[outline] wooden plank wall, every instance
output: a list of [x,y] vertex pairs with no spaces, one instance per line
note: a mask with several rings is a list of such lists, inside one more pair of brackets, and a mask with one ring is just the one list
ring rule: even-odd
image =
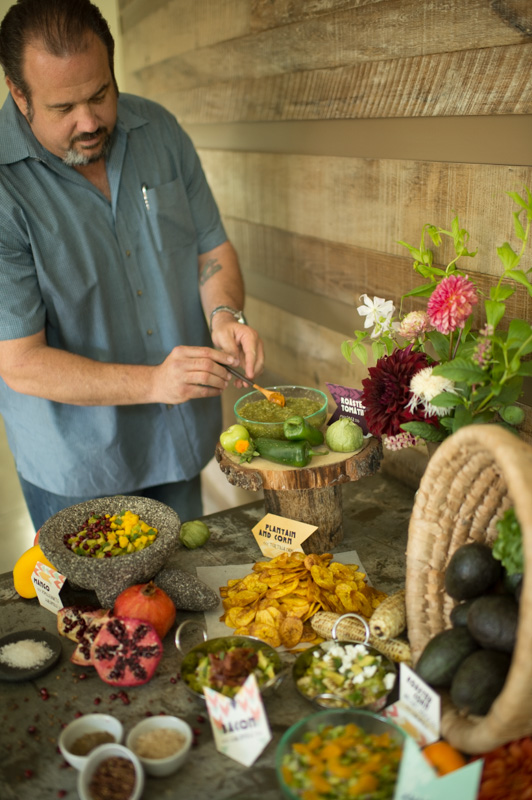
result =
[[[500,272],[495,248],[513,236],[512,203],[505,192],[532,186],[532,2],[522,0],[119,0],[126,84],[123,88],[157,100],[173,111],[195,141],[229,233],[239,252],[248,290],[247,313],[266,343],[268,374],[277,380],[323,387],[326,381],[358,387],[366,369],[343,361],[339,346],[361,322],[354,308],[362,292],[398,299],[418,282],[399,238],[416,244],[425,221],[448,226],[455,211],[480,253],[466,265],[486,289]],[[510,314],[532,320],[531,299],[519,290],[510,303]],[[532,398],[524,397],[528,417],[523,435],[532,439]],[[450,251],[444,247],[435,258],[440,264]]]

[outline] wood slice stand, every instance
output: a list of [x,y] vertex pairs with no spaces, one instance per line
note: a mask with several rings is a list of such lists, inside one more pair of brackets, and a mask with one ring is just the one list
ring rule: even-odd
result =
[[251,462],[240,464],[237,456],[227,453],[218,442],[214,455],[229,483],[244,489],[253,491],[264,490],[265,512],[317,526],[317,530],[302,544],[304,552],[325,553],[343,540],[341,484],[375,474],[379,467],[383,456],[381,441],[370,437],[361,450],[355,453],[330,453],[323,456],[314,456],[307,468],[292,468],[270,462],[258,457]]

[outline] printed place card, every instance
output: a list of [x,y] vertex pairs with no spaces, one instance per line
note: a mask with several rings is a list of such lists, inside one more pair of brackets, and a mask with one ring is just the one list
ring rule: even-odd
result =
[[269,513],[259,521],[252,531],[256,541],[263,555],[267,558],[274,558],[282,553],[303,552],[302,543],[313,533],[317,530],[317,526],[293,520]]
[[399,672],[399,700],[384,709],[383,714],[391,719],[411,736],[412,736],[420,747],[438,740],[440,736],[441,700],[439,695],[429,686],[409,667],[401,662]]
[[229,698],[207,687],[203,688],[216,747],[219,752],[248,767],[258,758],[272,737],[271,732],[256,679],[252,672],[234,698]]
[[37,561],[31,578],[37,593],[37,598],[42,606],[55,613],[64,607],[60,596],[61,590],[67,578],[49,566]]
[[405,744],[393,800],[448,800],[453,797],[459,800],[475,800],[480,782],[483,764],[482,758],[477,760],[451,773],[439,777],[423,755],[419,747],[411,738],[407,737]]
[[330,425],[337,420],[343,417],[349,418],[361,427],[365,436],[370,436],[365,417],[365,408],[361,400],[363,391],[330,383],[325,384],[337,406],[330,418],[327,424]]

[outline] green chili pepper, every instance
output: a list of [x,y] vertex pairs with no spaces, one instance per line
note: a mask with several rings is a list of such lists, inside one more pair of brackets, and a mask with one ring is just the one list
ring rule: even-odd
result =
[[285,438],[290,441],[299,441],[303,440],[309,442],[310,445],[321,445],[324,440],[324,436],[321,430],[314,427],[304,418],[296,415],[289,418],[284,421],[283,428]]
[[304,467],[310,463],[312,456],[325,454],[329,451],[316,451],[312,450],[311,445],[306,440],[296,441],[287,441],[260,437],[254,440],[255,449],[264,459],[288,466],[297,467]]

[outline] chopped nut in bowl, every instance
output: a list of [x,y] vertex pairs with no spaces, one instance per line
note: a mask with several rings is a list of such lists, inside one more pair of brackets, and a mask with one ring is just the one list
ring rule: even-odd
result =
[[78,791],[80,800],[139,800],[142,794],[144,786],[144,773],[141,763],[135,754],[122,744],[103,744],[94,749],[90,754],[78,777]]
[[150,775],[158,777],[170,775],[179,769],[186,762],[193,740],[193,732],[189,725],[179,717],[166,715],[147,717],[136,724],[129,733],[127,737],[127,745],[131,751],[135,753],[146,772]]

